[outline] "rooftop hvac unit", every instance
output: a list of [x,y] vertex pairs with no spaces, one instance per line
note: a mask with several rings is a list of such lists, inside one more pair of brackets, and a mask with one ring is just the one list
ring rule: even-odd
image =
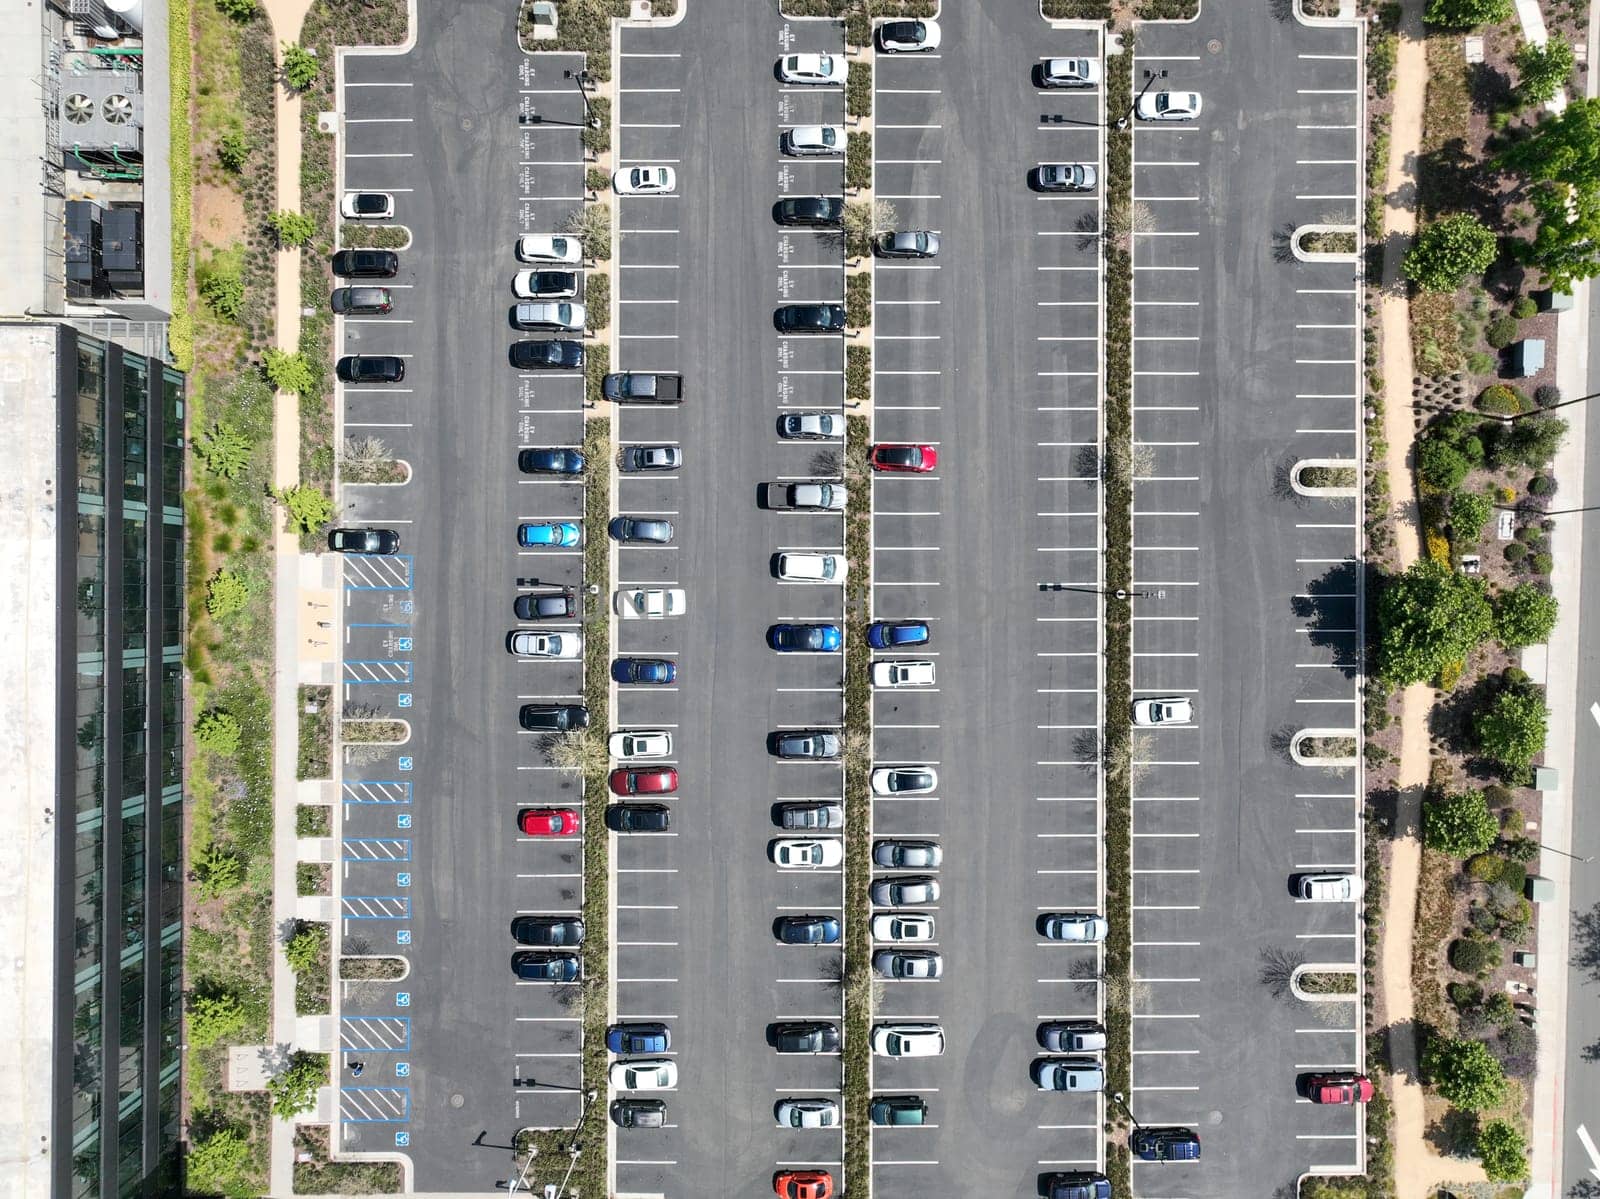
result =
[[139,72],[126,70],[95,70],[83,74],[69,75],[63,82],[59,113],[58,136],[63,150],[83,154],[104,153],[114,150],[125,154],[142,152],[142,98]]

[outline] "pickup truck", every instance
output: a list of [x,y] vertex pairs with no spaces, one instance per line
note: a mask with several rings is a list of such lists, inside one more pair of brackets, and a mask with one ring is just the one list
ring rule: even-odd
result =
[[686,609],[686,591],[680,588],[630,588],[618,590],[614,595],[614,610],[623,620],[640,619],[661,619],[683,615]]
[[621,403],[677,404],[681,402],[682,375],[644,372],[608,373],[602,380],[602,392],[606,399]]
[[846,489],[841,483],[821,482],[787,483],[772,482],[763,485],[765,507],[770,510],[791,511],[845,512],[847,499]]

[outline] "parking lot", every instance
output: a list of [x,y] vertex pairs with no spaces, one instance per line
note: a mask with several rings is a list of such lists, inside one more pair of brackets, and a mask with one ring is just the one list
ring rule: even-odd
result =
[[1134,971],[1143,999],[1135,1008],[1131,1109],[1140,1123],[1194,1127],[1205,1142],[1204,1162],[1135,1166],[1135,1192],[1196,1195],[1264,1194],[1307,1170],[1355,1168],[1363,1161],[1361,1109],[1314,1107],[1297,1094],[1297,1078],[1322,1069],[1360,1069],[1364,1058],[1359,1004],[1273,1000],[1257,982],[1265,952],[1360,968],[1360,904],[1298,902],[1290,883],[1303,872],[1361,872],[1360,772],[1293,765],[1285,748],[1295,731],[1321,727],[1359,737],[1359,512],[1356,502],[1294,496],[1285,481],[1297,460],[1330,459],[1358,464],[1360,266],[1354,261],[1296,261],[1286,250],[1290,226],[1322,222],[1359,226],[1362,133],[1360,37],[1355,31],[1260,20],[1259,14],[1207,4],[1198,23],[1139,26],[1134,86],[1199,91],[1205,106],[1196,122],[1134,125],[1134,199],[1150,216],[1134,247],[1134,391],[1136,452],[1134,695],[1189,698],[1195,721],[1146,733],[1149,770],[1133,790]]
[[[547,766],[535,735],[518,729],[519,703],[581,703],[582,663],[517,660],[506,652],[515,596],[583,585],[581,551],[518,548],[518,523],[581,518],[582,485],[519,473],[518,449],[582,443],[581,372],[520,373],[507,363],[514,240],[523,232],[552,232],[582,199],[581,100],[564,72],[582,66],[575,56],[526,57],[516,48],[513,9],[468,3],[439,24],[420,11],[417,48],[405,55],[347,54],[340,88],[342,189],[390,192],[412,242],[401,250],[390,315],[340,318],[335,353],[402,356],[402,382],[341,386],[341,439],[375,438],[411,471],[405,485],[344,485],[342,523],[395,529],[404,551],[396,558],[346,557],[343,702],[410,721],[410,739],[396,751],[351,748],[343,765],[343,935],[345,952],[401,953],[411,970],[400,984],[345,984],[339,1143],[345,1150],[411,1152],[417,1190],[480,1190],[506,1178],[517,1128],[572,1125],[583,1105],[577,987],[514,978],[510,924],[518,915],[577,914],[583,901],[581,839],[521,835],[519,811],[582,801],[573,779]],[[576,632],[576,621],[541,628]]]
[[778,1055],[768,1042],[775,1021],[841,1019],[837,948],[777,943],[774,921],[799,914],[842,918],[842,872],[836,867],[781,871],[769,860],[779,802],[839,801],[842,781],[838,763],[778,761],[768,753],[767,735],[782,729],[839,727],[842,702],[839,654],[775,654],[764,644],[769,624],[841,620],[839,586],[779,582],[771,561],[778,552],[838,549],[843,529],[838,516],[760,510],[758,485],[836,473],[825,445],[779,441],[777,419],[790,410],[841,412],[843,351],[840,337],[779,337],[772,313],[780,303],[843,298],[840,236],[776,226],[770,210],[781,195],[840,194],[841,161],[781,158],[779,133],[793,123],[843,122],[840,90],[780,86],[773,65],[785,49],[839,51],[839,26],[829,22],[783,23],[774,9],[707,0],[693,4],[676,28],[622,30],[617,85],[617,166],[667,165],[677,172],[676,194],[618,199],[616,367],[683,375],[681,406],[619,405],[613,426],[618,447],[674,446],[683,456],[677,471],[618,474],[615,511],[672,521],[670,545],[616,549],[616,581],[685,588],[688,613],[656,623],[623,620],[615,625],[615,654],[669,659],[678,669],[674,685],[618,686],[614,709],[619,728],[670,730],[680,779],[669,833],[617,838],[615,1016],[666,1023],[679,1081],[668,1094],[664,1130],[613,1129],[614,1188],[620,1193],[770,1193],[775,1172],[814,1166],[840,1172],[840,1132],[778,1128],[774,1106],[785,1096],[840,1097],[839,1055]]
[[942,889],[936,902],[910,908],[932,916],[944,970],[938,981],[880,981],[874,1022],[937,1022],[947,1038],[943,1056],[918,1060],[872,1059],[875,1094],[920,1094],[930,1106],[927,1125],[872,1129],[873,1193],[890,1197],[962,1193],[1037,1194],[1042,1174],[1101,1166],[1101,1098],[1039,1093],[1030,1076],[1041,1022],[1099,1018],[1098,948],[1045,941],[1035,924],[1044,913],[1101,909],[1101,785],[1080,763],[1075,742],[1100,726],[1100,493],[1102,282],[1095,239],[1102,189],[1051,195],[1030,189],[1029,172],[1040,163],[1082,163],[1103,170],[1103,89],[1061,90],[1036,87],[1035,70],[1047,56],[1102,57],[1097,30],[1048,29],[1032,8],[944,5],[937,52],[876,56],[874,110],[875,197],[894,206],[894,228],[937,231],[942,248],[932,261],[875,260],[873,441],[930,445],[939,456],[931,473],[874,475],[873,618],[927,621],[929,644],[880,657],[933,661],[934,687],[875,692],[874,756],[878,766],[930,765],[939,775],[935,792],[873,801],[873,838],[933,841],[944,851],[939,871],[876,871],[874,877],[933,874]]

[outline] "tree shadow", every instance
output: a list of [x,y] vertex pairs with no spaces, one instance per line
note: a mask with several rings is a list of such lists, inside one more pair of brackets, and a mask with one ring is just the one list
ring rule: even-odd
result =
[[1296,226],[1293,222],[1288,222],[1273,232],[1271,236],[1273,261],[1282,264],[1296,262],[1293,245]]
[[[1583,972],[1590,983],[1600,983],[1600,904],[1596,904],[1586,912],[1574,912],[1572,925],[1569,958],[1571,965]],[[1600,1041],[1584,1050],[1586,1055],[1590,1049],[1595,1049],[1600,1060]]]
[[1416,164],[1419,192],[1428,195],[1434,211],[1468,211],[1488,221],[1498,221],[1499,200],[1485,181],[1488,175],[1483,166],[1468,150],[1463,140],[1457,138],[1432,151],[1419,155]]
[[[1402,815],[1403,800],[1406,793],[1397,788],[1381,788],[1369,793],[1367,802],[1376,830],[1392,840],[1420,836],[1420,822],[1411,814],[1418,809],[1416,805],[1406,805],[1406,812]],[[1407,790],[1421,791],[1420,787]]]
[[1468,66],[1468,84],[1474,111],[1490,116],[1501,110],[1516,108],[1515,86],[1508,74],[1487,63],[1476,63]]
[[1347,678],[1355,678],[1361,665],[1357,653],[1357,640],[1354,631],[1358,616],[1355,599],[1357,578],[1355,564],[1342,564],[1307,582],[1305,593],[1290,600],[1293,615],[1305,628],[1309,645],[1329,652],[1340,672]]
[[[1472,724],[1472,716],[1494,697],[1502,688],[1498,676],[1486,675],[1478,679],[1469,687],[1461,687],[1437,697],[1429,717],[1429,734],[1443,741],[1454,753],[1470,754],[1476,747]],[[1469,759],[1467,770],[1469,775],[1478,775]]]
[[1461,1159],[1475,1156],[1478,1128],[1478,1118],[1476,1114],[1451,1107],[1441,1119],[1426,1126],[1424,1138],[1441,1156]]

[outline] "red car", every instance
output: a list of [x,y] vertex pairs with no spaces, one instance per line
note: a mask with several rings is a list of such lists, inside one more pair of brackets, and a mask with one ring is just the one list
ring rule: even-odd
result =
[[1371,1082],[1365,1075],[1349,1074],[1327,1074],[1308,1077],[1306,1084],[1307,1095],[1312,1102],[1320,1104],[1347,1105],[1369,1102],[1375,1091]]
[[572,808],[537,808],[524,810],[520,815],[520,826],[523,833],[529,836],[564,836],[578,834],[581,824],[579,813]]
[[774,1190],[779,1199],[830,1199],[833,1193],[832,1175],[826,1171],[786,1171],[775,1175]]
[[938,456],[935,447],[927,445],[879,443],[872,446],[869,455],[869,462],[872,468],[879,471],[925,473],[932,471],[937,464]]
[[613,771],[609,778],[610,789],[615,795],[668,794],[675,793],[678,787],[678,771],[672,768],[648,769],[632,769],[620,768]]

